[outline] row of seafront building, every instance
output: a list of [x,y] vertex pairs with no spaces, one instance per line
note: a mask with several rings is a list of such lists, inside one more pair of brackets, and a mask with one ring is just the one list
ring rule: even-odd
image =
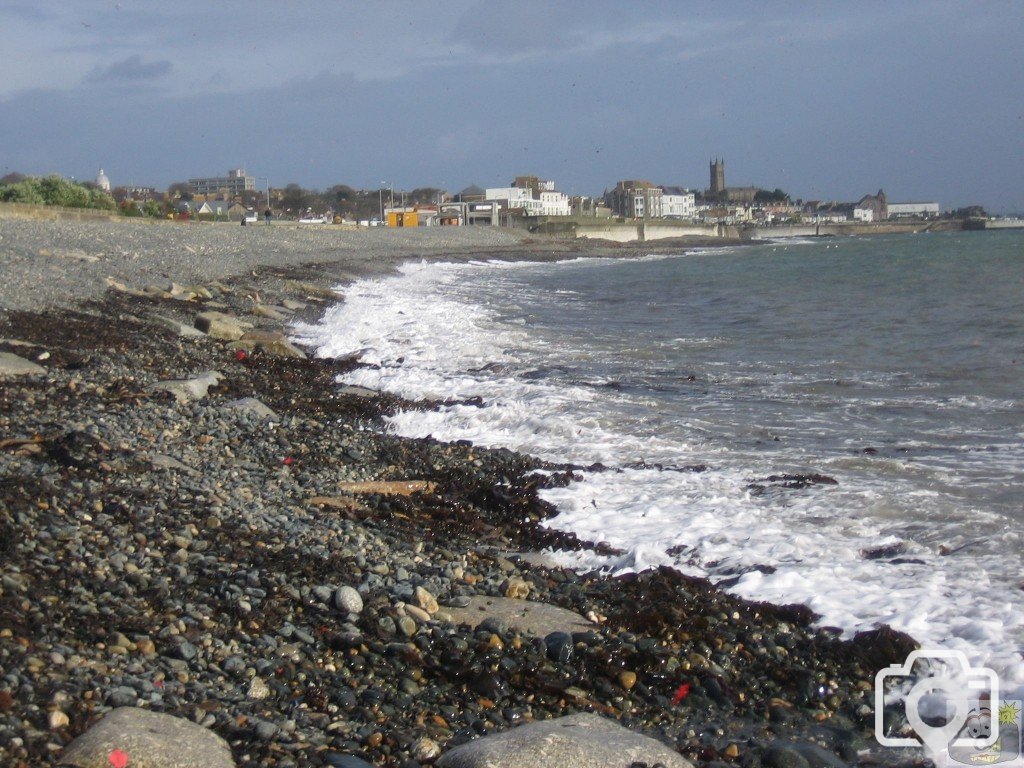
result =
[[[889,203],[883,190],[854,202],[816,201],[792,201],[778,190],[771,192],[754,186],[726,187],[724,161],[717,159],[710,164],[710,186],[702,192],[678,186],[661,185],[638,179],[620,181],[600,198],[567,195],[557,190],[554,182],[534,176],[517,176],[510,186],[464,190],[456,199],[439,205],[436,218],[419,215],[415,224],[511,224],[520,218],[586,216],[632,220],[666,219],[711,224],[768,226],[781,223],[823,224],[851,222],[869,223],[902,218],[935,218],[941,214],[938,202]],[[387,223],[393,226],[408,222],[409,209],[388,214]]]
[[[850,203],[827,201],[792,201],[778,189],[773,192],[752,186],[734,187],[726,186],[724,161],[717,159],[710,163],[710,186],[701,192],[679,186],[661,185],[638,179],[622,180],[600,197],[570,196],[557,190],[555,182],[535,176],[518,176],[507,187],[469,188],[456,195],[446,195],[431,205],[387,207],[381,202],[381,220],[372,222],[396,226],[414,226],[474,224],[515,225],[524,219],[570,217],[616,218],[634,221],[660,219],[712,224],[767,226],[782,223],[824,224],[849,222],[876,222],[904,217],[929,218],[940,216],[939,203],[889,203],[883,190]],[[243,197],[251,198],[258,180],[243,169],[231,169],[226,176],[190,178],[188,182],[196,202],[188,206],[191,213],[233,218],[244,215],[244,208],[239,205]],[[266,207],[271,207],[270,180],[266,180]],[[329,211],[323,221],[338,220]],[[108,189],[109,183],[101,169],[100,174]],[[155,191],[139,189],[139,193]]]
[[[481,190],[471,189],[459,194],[455,200],[438,205],[438,222],[444,224],[513,224],[517,218],[577,216],[638,221],[656,219],[686,221],[707,224],[752,225],[768,226],[781,223],[822,224],[852,222],[870,223],[903,218],[937,218],[941,213],[937,202],[889,203],[883,190],[874,195],[865,195],[857,202],[766,200],[731,200],[725,195],[711,196],[680,187],[659,185],[642,180],[623,180],[599,198],[566,195],[555,190],[554,182],[522,183],[520,176],[511,186]],[[394,215],[411,209],[389,209],[388,224],[394,226],[400,222]]]

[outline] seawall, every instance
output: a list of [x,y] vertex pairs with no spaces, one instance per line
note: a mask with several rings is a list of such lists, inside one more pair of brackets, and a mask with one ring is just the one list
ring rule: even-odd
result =
[[739,239],[741,235],[739,228],[731,225],[713,224],[697,224],[686,222],[629,220],[620,218],[614,219],[599,219],[587,217],[542,217],[525,224],[531,232],[559,237],[582,239],[597,239],[621,243],[688,238],[698,238],[703,239],[716,238]]
[[889,234],[907,234],[923,232],[958,231],[963,229],[963,221],[944,219],[932,221],[903,221],[868,223],[854,222],[808,225],[785,225],[766,227],[745,227],[742,231],[744,237],[751,239],[772,239],[792,237],[835,236],[863,236]]
[[770,227],[747,225],[707,224],[658,220],[598,219],[587,217],[542,217],[524,221],[523,226],[534,233],[577,239],[595,239],[623,243],[678,239],[691,239],[754,240],[799,237],[836,236],[862,236],[886,234],[903,234],[930,231],[957,231],[964,227],[960,220],[904,221],[869,223],[855,222],[828,224],[779,225]]
[[969,230],[1019,229],[1024,229],[1024,219],[1011,217],[1012,218],[999,218],[995,219],[973,218],[969,219],[964,222],[964,229]]

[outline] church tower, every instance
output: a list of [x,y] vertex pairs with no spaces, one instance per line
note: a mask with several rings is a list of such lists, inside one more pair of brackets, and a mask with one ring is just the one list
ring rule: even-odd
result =
[[101,191],[110,192],[111,188],[109,179],[101,167],[96,178],[96,185]]
[[724,161],[717,158],[710,163],[710,183],[709,192],[711,196],[716,196],[725,191],[725,180]]

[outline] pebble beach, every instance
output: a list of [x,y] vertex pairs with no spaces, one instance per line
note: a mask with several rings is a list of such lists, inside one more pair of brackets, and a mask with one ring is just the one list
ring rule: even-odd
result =
[[[920,755],[881,749],[874,740],[873,683],[878,668],[903,661],[915,641],[884,627],[844,641],[803,606],[749,603],[667,568],[614,579],[557,568],[542,551],[600,546],[544,527],[554,510],[536,494],[543,485],[571,483],[575,469],[503,450],[390,435],[382,418],[398,409],[437,407],[336,383],[336,376],[361,364],[358,354],[320,360],[288,339],[291,322],[312,322],[344,296],[344,284],[414,260],[561,259],[588,253],[637,255],[642,247],[580,245],[496,228],[373,229],[123,221],[0,219],[0,766],[292,766],[675,765],[812,768],[921,762]],[[552,753],[550,729],[589,734],[568,756]],[[153,739],[128,737],[136,727]]]

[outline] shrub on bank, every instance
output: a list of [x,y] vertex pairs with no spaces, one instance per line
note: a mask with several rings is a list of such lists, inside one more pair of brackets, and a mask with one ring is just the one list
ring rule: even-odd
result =
[[91,188],[54,174],[44,177],[28,177],[15,183],[0,186],[0,202],[8,202],[60,206],[74,208],[88,208],[104,210],[114,210],[118,206],[109,194],[97,188]]

